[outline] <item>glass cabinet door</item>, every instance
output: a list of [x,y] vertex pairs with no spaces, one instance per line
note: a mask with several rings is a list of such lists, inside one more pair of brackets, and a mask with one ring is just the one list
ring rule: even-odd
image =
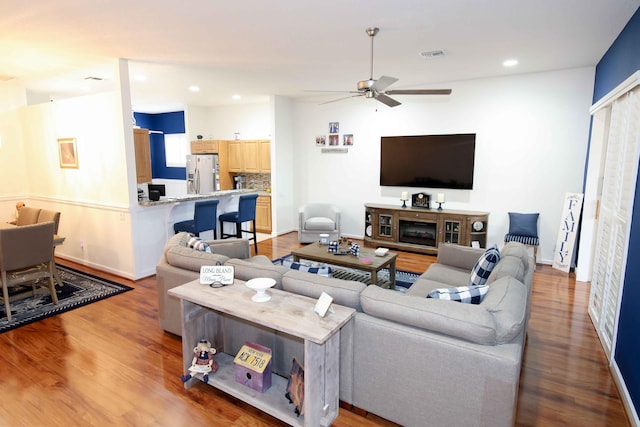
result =
[[445,220],[444,223],[444,242],[449,243],[460,244],[460,234],[461,222],[457,221]]
[[379,236],[386,237],[392,237],[393,223],[393,216],[391,215],[380,214],[378,218],[379,231]]

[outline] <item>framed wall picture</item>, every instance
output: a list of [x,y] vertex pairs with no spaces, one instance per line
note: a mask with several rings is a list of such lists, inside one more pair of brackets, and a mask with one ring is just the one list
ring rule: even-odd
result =
[[316,141],[316,146],[325,146],[326,144],[326,136],[324,135],[318,135],[320,136],[316,136],[315,143]]
[[58,144],[60,164],[60,168],[78,168],[78,161],[76,139],[74,138],[58,138]]
[[329,122],[329,133],[331,134],[335,134],[339,133],[339,122]]
[[329,145],[332,146],[336,146],[339,144],[339,140],[338,135],[329,135]]
[[352,146],[354,141],[353,140],[353,134],[344,134],[343,137],[343,145],[346,146]]

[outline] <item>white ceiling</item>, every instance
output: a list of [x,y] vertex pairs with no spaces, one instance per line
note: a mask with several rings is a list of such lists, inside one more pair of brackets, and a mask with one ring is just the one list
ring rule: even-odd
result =
[[[133,106],[138,111],[168,111],[184,105],[217,105],[264,100],[271,94],[310,99],[311,103],[342,96],[338,94],[313,94],[304,90],[355,90],[357,81],[369,79],[370,41],[364,30],[370,26],[381,27],[375,42],[374,79],[384,75],[400,78],[390,89],[446,88],[446,82],[518,73],[526,73],[595,65],[640,5],[640,0],[327,0],[317,2],[285,0],[267,2],[263,0],[192,0],[180,3],[173,0],[56,0],[0,0],[0,80],[24,85],[30,92],[56,99],[112,87],[114,58],[129,58]],[[443,49],[447,56],[436,59],[423,59],[420,52]],[[517,57],[519,66],[503,68],[502,61]],[[189,85],[199,85],[200,93],[189,92]],[[241,94],[242,101],[231,101],[231,94]],[[148,78],[141,82],[132,78],[142,73]],[[85,80],[87,76],[101,77],[106,81]]]

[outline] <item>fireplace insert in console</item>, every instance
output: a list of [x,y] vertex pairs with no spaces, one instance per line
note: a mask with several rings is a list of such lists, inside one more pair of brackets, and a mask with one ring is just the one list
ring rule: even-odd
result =
[[436,246],[437,226],[436,222],[424,222],[401,220],[399,222],[399,242],[430,246]]

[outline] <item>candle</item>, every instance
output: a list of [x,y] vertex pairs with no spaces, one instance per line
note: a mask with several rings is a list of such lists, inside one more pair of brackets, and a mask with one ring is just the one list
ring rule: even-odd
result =
[[408,200],[408,192],[404,191],[401,196],[401,200],[405,201]]
[[438,193],[437,196],[437,202],[440,203],[444,203],[445,201],[445,197],[444,193]]

